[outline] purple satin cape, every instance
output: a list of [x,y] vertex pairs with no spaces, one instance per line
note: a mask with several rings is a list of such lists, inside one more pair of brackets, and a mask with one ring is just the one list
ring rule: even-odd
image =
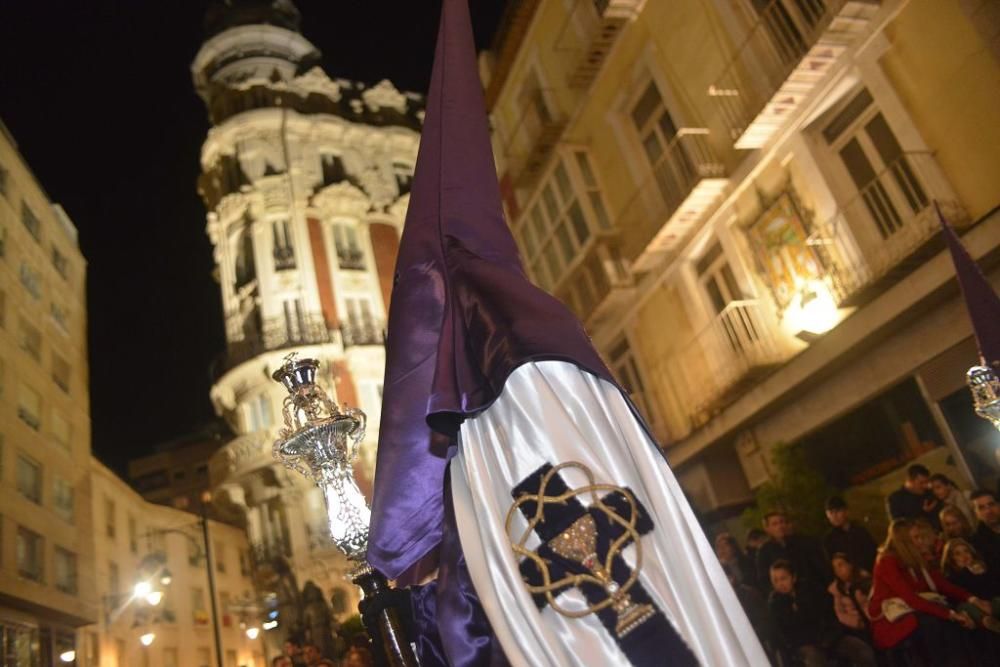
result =
[[408,585],[438,565],[436,551],[443,537],[445,472],[455,435],[462,420],[489,406],[499,395],[510,372],[529,360],[564,359],[610,381],[611,377],[576,317],[561,303],[532,284],[525,275],[503,215],[480,80],[477,71],[467,0],[444,0],[433,72],[409,206],[399,251],[390,308],[386,352],[387,359],[368,556],[372,565],[397,582]]

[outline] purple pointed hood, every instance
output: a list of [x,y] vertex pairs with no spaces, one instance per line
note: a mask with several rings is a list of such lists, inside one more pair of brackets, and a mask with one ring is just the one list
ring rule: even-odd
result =
[[418,563],[431,561],[442,536],[444,475],[461,420],[486,408],[498,397],[510,372],[529,360],[563,359],[610,380],[611,376],[575,316],[558,301],[529,282],[523,270],[515,243],[504,219],[489,135],[482,88],[478,75],[467,0],[444,0],[425,119],[396,270],[388,322],[387,358],[368,555],[369,562],[389,577],[406,580]]
[[972,325],[980,354],[986,364],[1000,370],[1000,299],[980,269],[960,241],[955,231],[941,213],[936,202],[935,205],[952,258]]

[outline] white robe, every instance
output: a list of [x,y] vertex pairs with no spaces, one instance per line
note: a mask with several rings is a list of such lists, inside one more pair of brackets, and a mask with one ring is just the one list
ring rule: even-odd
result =
[[[506,656],[514,666],[627,665],[629,661],[594,613],[578,619],[564,617],[548,606],[539,610],[522,580],[504,525],[512,502],[511,489],[546,463],[580,462],[592,470],[597,482],[630,488],[653,521],[653,530],[642,537],[643,561],[639,577],[642,585],[704,666],[770,664],[715,555],[665,460],[616,387],[566,362],[546,361],[523,364],[510,376],[500,397],[488,410],[462,423],[458,453],[450,465],[455,512],[460,539],[475,589]],[[578,589],[569,589],[556,598],[564,608],[583,609],[588,605]],[[570,488],[584,486],[587,480],[574,468],[560,471]],[[511,534],[520,535],[528,522],[517,512]],[[622,555],[631,568],[635,563],[635,546],[628,546]],[[533,549],[540,543],[535,535],[526,546]],[[588,494],[577,498],[588,505]]]

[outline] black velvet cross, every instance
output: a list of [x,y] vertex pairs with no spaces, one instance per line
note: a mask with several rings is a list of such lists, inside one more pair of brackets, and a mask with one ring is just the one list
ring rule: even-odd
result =
[[[647,593],[639,579],[626,591],[634,603],[652,605],[657,612],[619,637],[616,628],[618,614],[610,605],[595,613],[633,665],[644,667],[655,665],[698,665],[690,650]],[[611,545],[625,533],[625,529],[600,509],[585,506],[573,495],[563,502],[545,504],[541,520],[533,529],[542,542],[535,554],[546,562],[551,582],[570,575],[591,573],[583,564],[559,555],[553,548],[552,542],[575,522],[589,513],[597,527],[596,551],[599,562],[604,563]],[[515,501],[526,494],[538,495],[542,480],[552,469],[553,465],[545,464],[518,484],[511,493]],[[632,518],[632,507],[622,492],[610,492],[600,501],[628,523]],[[611,561],[610,574],[616,584],[623,585],[633,572],[621,554],[621,549],[631,544],[631,540],[623,544]],[[534,560],[526,557],[519,566],[522,578],[530,586],[544,586],[542,571]],[[606,601],[610,594],[602,585],[583,581],[578,587],[589,604],[594,605]],[[635,495],[631,494],[635,503],[637,514],[635,528],[641,536],[653,530],[653,523]],[[544,496],[558,496],[571,491],[559,474],[549,478],[544,491]],[[537,512],[537,502],[527,499],[518,508],[530,522]],[[540,610],[548,605],[545,593],[534,593],[533,598]],[[568,584],[550,592],[555,598],[573,585]],[[645,562],[643,567],[657,567],[656,563]]]

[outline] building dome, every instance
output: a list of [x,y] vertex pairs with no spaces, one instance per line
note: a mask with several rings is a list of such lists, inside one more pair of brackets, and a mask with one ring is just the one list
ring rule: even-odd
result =
[[272,25],[298,32],[300,32],[301,16],[298,10],[290,0],[213,0],[207,9],[204,24],[207,39],[230,28],[248,25]]

